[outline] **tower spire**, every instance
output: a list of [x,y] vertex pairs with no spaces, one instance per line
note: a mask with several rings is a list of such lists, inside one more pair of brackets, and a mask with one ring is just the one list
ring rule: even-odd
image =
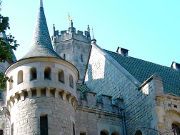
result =
[[30,51],[25,55],[25,58],[30,57],[34,57],[41,56],[46,57],[44,56],[55,57],[59,57],[55,51],[53,49],[50,36],[49,33],[49,31],[47,25],[46,18],[44,12],[43,4],[43,0],[40,0],[40,6],[38,15],[35,29],[32,43],[32,47]]
[[43,7],[43,0],[40,0],[40,7]]

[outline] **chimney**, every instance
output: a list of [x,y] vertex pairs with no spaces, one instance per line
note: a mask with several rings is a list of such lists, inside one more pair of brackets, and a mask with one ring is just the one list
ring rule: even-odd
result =
[[180,71],[180,64],[175,62],[172,62],[171,67],[172,69],[176,69],[174,70]]
[[116,51],[117,53],[122,55],[123,56],[128,56],[128,51],[130,51],[124,48],[118,47]]

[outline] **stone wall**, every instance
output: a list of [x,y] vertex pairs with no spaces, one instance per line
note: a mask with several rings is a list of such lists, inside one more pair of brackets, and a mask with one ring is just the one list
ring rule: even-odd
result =
[[52,135],[72,135],[73,131],[73,123],[75,123],[75,114],[73,106],[65,100],[60,99],[62,98],[46,97],[28,97],[24,100],[20,100],[12,106],[10,110],[11,116],[11,124],[14,124],[14,135],[39,135],[40,133],[40,116],[43,115],[47,115],[48,117],[48,126],[49,134]]
[[156,116],[154,107],[155,105],[155,91],[156,87],[153,82],[152,80],[145,85],[139,89],[140,83],[132,76],[122,67],[99,47],[95,45],[92,45],[92,49],[90,58],[89,63],[88,70],[86,76],[86,83],[87,85],[90,89],[98,94],[104,94],[109,95],[116,98],[116,97],[120,97],[124,99],[125,109],[124,107],[125,114],[126,126],[125,124],[127,135],[134,135],[136,130],[140,130],[145,134],[148,132],[153,132],[150,134],[155,134],[158,132],[154,132],[149,129],[153,128],[151,129],[156,129]]
[[123,104],[122,100],[118,99],[116,99],[116,103],[113,103],[112,101],[112,97],[110,96],[102,95],[101,100],[101,102],[98,101],[96,93],[91,92],[87,92],[84,98],[83,99],[80,95],[80,93],[78,90],[78,104],[76,114],[76,130],[77,128],[76,134],[79,135],[81,134],[79,133],[86,133],[86,135],[100,135],[101,130],[102,131],[105,131],[109,133],[109,135],[110,135],[113,133],[117,133],[117,135],[123,135],[123,118],[122,113],[120,110],[121,107],[122,109]]

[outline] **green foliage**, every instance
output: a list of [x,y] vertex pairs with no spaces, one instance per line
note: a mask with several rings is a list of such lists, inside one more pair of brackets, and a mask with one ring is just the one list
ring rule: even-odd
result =
[[5,78],[3,73],[0,73],[0,90],[5,88],[6,86],[6,82],[8,79],[6,76]]
[[[2,36],[0,38],[0,62],[6,62],[4,61],[10,62],[14,61],[12,60],[13,58],[13,54],[12,50],[16,50],[17,46],[18,46],[17,42],[11,34],[7,35],[5,35],[6,29],[10,29],[9,24],[9,18],[7,17],[5,17],[0,14],[0,31],[1,35],[3,35],[4,33],[4,36]],[[8,79],[9,78],[5,77],[3,73],[0,73],[0,89],[4,89],[5,88],[5,84]],[[0,7],[1,5],[1,0],[0,1]]]

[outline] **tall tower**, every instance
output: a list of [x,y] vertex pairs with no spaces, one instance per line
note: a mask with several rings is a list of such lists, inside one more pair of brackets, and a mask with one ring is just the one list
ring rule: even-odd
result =
[[77,100],[76,89],[76,83],[78,79],[78,72],[76,68],[70,63],[62,59],[53,49],[47,26],[42,0],[41,0],[40,5],[38,17],[31,49],[29,51],[25,56],[14,64],[9,67],[6,71],[6,75],[11,79],[7,84],[7,105],[10,113],[11,131],[11,135],[70,135],[74,134],[75,130],[75,104]]
[[84,81],[85,73],[86,71],[89,58],[91,49],[91,43],[90,30],[89,25],[87,29],[83,34],[83,32],[78,30],[76,33],[76,29],[73,25],[73,21],[71,19],[70,22],[70,26],[68,30],[61,31],[59,34],[59,32],[55,30],[55,26],[54,29],[54,34],[52,38],[53,40],[53,45],[56,52],[64,59],[68,61],[74,65],[78,69],[80,76],[80,80],[81,82]]

